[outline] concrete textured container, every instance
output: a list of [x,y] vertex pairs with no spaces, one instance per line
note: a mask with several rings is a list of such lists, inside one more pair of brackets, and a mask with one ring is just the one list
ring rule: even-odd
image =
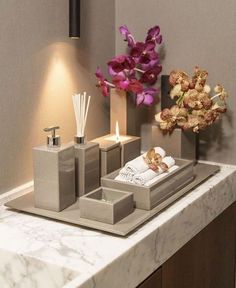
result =
[[87,194],[80,198],[80,217],[101,222],[110,224],[114,224],[127,216],[133,212],[134,210],[133,193],[120,191],[101,187]]
[[184,131],[179,128],[174,129],[171,133],[164,134],[163,132],[157,125],[145,124],[142,128],[142,147],[145,152],[151,147],[160,146],[166,151],[167,155],[177,158],[192,160],[196,161],[196,153],[197,147],[196,134],[191,131]]
[[74,153],[74,149],[73,145],[68,144],[57,148],[49,148],[45,145],[36,147],[33,150],[34,174],[34,183],[35,207],[48,210],[56,211],[58,212],[73,204],[76,200],[75,191],[75,172]]
[[194,177],[193,169],[194,163],[193,161],[180,159],[176,159],[176,163],[179,167],[178,169],[170,173],[152,185],[150,186],[142,186],[127,182],[122,182],[113,179],[119,174],[119,170],[116,171],[102,178],[101,181],[102,186],[111,189],[116,189],[122,191],[128,191],[133,193],[134,197],[135,207],[140,209],[149,210],[153,209],[156,206],[161,203],[174,194],[182,188],[188,183],[192,181]]
[[[100,147],[100,150],[106,152],[112,148],[119,146],[120,146],[121,150],[120,149],[121,157],[121,166],[120,166],[116,168],[109,172],[111,172],[118,169],[118,168],[122,167],[128,162],[139,156],[141,152],[141,138],[136,136],[126,135],[121,135],[117,136],[116,134],[108,134],[106,135],[101,137],[93,140],[95,142],[99,143]],[[110,160],[117,161],[114,158]]]
[[140,155],[141,151],[141,138],[139,137],[132,136],[128,136],[129,139],[125,140],[126,141],[121,141],[121,167],[122,167],[128,162],[134,159]]
[[153,137],[152,144],[155,146],[159,146],[163,148],[166,152],[167,154],[172,156],[173,157],[194,160],[196,159],[196,135],[194,132],[190,131],[183,131],[182,129],[178,128],[174,129],[171,133],[163,134],[163,132],[159,127],[155,127],[152,129]]
[[119,142],[112,141],[106,140],[107,136],[102,136],[104,137],[100,137],[93,140],[92,141],[99,144],[100,154],[100,175],[101,177],[106,175],[120,168],[121,166],[121,147]]

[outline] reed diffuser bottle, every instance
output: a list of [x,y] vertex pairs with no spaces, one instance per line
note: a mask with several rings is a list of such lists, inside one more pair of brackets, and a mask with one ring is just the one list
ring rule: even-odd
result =
[[76,192],[77,198],[99,187],[99,144],[91,142],[86,142],[85,131],[87,119],[90,103],[91,96],[87,97],[86,92],[82,94],[78,94],[72,96],[74,110],[76,119],[77,133],[74,138],[75,148],[75,182]]

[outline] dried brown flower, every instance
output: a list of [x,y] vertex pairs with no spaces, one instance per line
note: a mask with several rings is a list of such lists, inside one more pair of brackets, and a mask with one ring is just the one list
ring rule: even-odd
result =
[[191,78],[184,72],[179,70],[175,70],[170,73],[170,77],[169,79],[170,83],[173,87],[169,96],[173,99],[176,99],[176,104],[169,109],[167,108],[157,114],[155,118],[162,130],[171,131],[176,127],[180,127],[185,130],[190,129],[196,133],[210,125],[219,118],[221,114],[226,112],[225,98],[227,98],[228,94],[222,85],[218,84],[214,89],[216,95],[212,96],[210,94],[211,90],[210,86],[206,84],[208,73],[206,70],[200,70],[199,67],[195,67],[193,77]]
[[186,109],[178,106],[176,104],[169,109],[167,108],[165,109],[161,112],[156,115],[156,121],[159,122],[161,129],[166,130],[171,130],[177,125],[181,125],[186,122],[187,115],[188,113]]
[[208,76],[208,72],[205,70],[200,70],[198,66],[196,66],[194,72],[194,74],[192,78],[192,84],[193,84],[195,89],[199,92],[202,92],[204,88],[206,81],[206,80]]
[[226,101],[225,100],[228,96],[228,94],[222,85],[219,84],[215,86],[214,90],[218,95],[216,96],[220,96],[219,97],[222,101]]
[[190,83],[190,79],[188,75],[185,72],[177,70],[175,70],[170,73],[169,82],[171,85],[172,86],[176,86],[174,85],[180,84],[181,86],[181,90],[183,91],[187,91],[189,88]]
[[[149,149],[145,156],[143,157],[145,162],[146,162],[150,169],[154,170],[152,171],[158,171],[161,167],[162,169],[162,164],[165,164],[163,163],[162,162],[162,158],[160,154],[156,153],[154,148],[150,148],[152,149]],[[168,167],[167,168],[168,170]]]

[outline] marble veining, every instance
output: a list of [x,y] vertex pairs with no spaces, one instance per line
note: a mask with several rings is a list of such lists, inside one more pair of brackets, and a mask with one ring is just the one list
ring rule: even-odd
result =
[[[17,212],[0,205],[0,287],[6,288],[11,287],[33,287],[40,288],[60,287],[73,288],[77,287],[88,288],[117,288],[121,286],[128,288],[135,287],[162,264],[236,200],[236,192],[234,188],[236,184],[236,166],[221,165],[221,171],[175,203],[130,235],[123,238],[46,219]],[[0,196],[0,201],[4,204],[4,198]],[[7,202],[10,196],[8,194]]]

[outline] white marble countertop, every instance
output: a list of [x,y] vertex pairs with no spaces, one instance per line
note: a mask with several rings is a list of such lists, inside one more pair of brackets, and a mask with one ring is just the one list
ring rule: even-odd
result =
[[206,226],[236,200],[236,166],[221,165],[221,171],[158,215],[131,235],[125,238],[118,237],[38,217],[12,211],[5,208],[2,204],[20,194],[27,193],[32,187],[24,187],[20,190],[10,192],[0,197],[0,287],[37,288],[59,288],[63,287],[70,288],[80,287],[85,288],[117,288],[123,287],[128,288],[135,287],[140,283]]

